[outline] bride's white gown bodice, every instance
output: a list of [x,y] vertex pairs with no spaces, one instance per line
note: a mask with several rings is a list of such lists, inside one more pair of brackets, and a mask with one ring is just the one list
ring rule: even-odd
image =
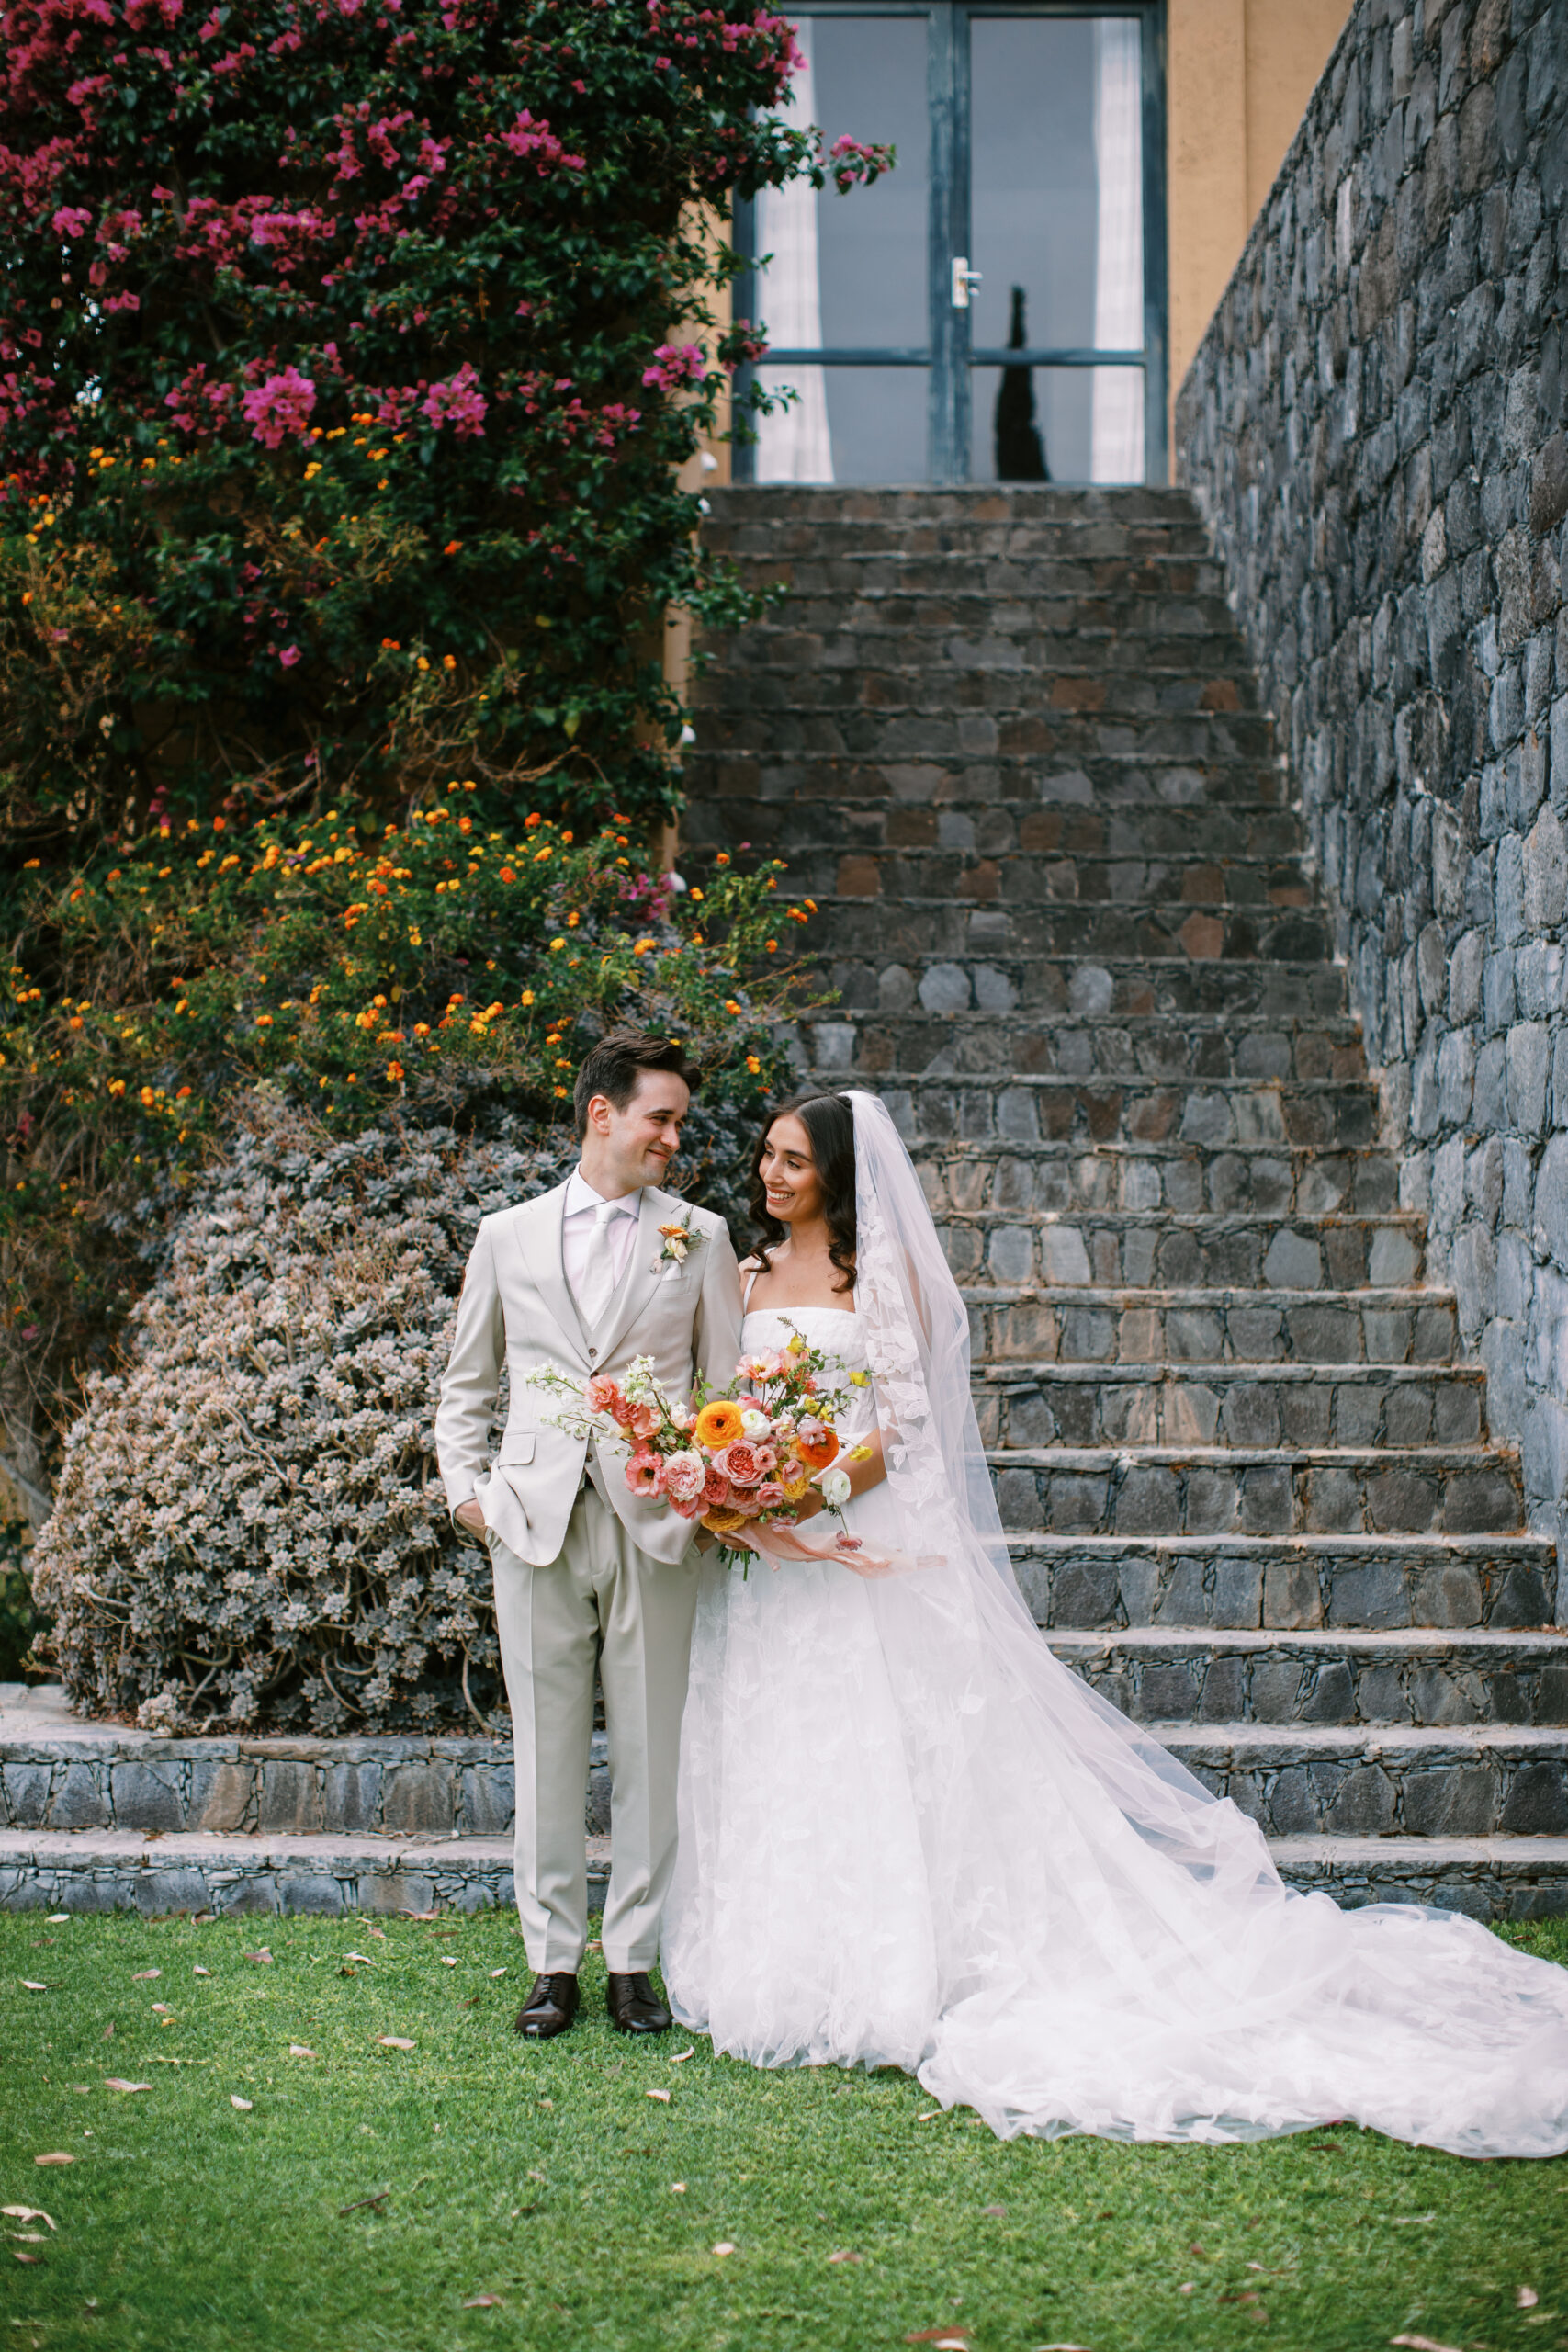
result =
[[[753,2064],[897,2064],[946,2103],[971,2103],[998,2132],[1221,2140],[1293,2131],[1343,2117],[1465,2154],[1542,2154],[1568,2147],[1568,1973],[1515,1953],[1467,1919],[1395,1905],[1343,1913],[1327,1896],[1283,1890],[1258,1833],[1229,1807],[1223,1883],[1132,1826],[1110,1774],[1082,1759],[1096,1699],[1063,1667],[1041,1680],[1036,1632],[992,1613],[940,1566],[871,1582],[833,1565],[751,1566],[746,1577],[708,1561],[702,1570],[682,1745],[680,1852],[664,1928],[664,1974],[677,2015]],[[793,1326],[851,1370],[865,1362],[854,1313],[810,1308],[747,1315],[745,1346],[779,1345]],[[845,1507],[851,1532],[897,1542],[885,1487]],[[847,1442],[874,1420],[869,1391],[859,1392]],[[1115,1773],[1149,1770],[1131,1747]]]

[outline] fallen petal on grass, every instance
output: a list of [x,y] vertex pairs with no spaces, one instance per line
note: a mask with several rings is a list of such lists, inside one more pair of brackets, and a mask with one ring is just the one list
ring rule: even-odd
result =
[[232,2108],[241,2112],[253,2111],[254,2102],[236,2094],[230,2094],[230,2101]]
[[715,2244],[711,2250],[715,2256],[724,2257],[733,2255],[737,2250],[736,2244],[728,2241],[722,2241]]
[[492,1969],[490,1973],[491,1979],[502,1977],[508,1973],[506,1968],[504,1966]]
[[136,2081],[116,2076],[104,2078],[106,2086],[112,2091],[127,2095],[148,2091],[152,2087],[152,2083]]
[[831,2251],[827,2259],[830,2265],[859,2265],[864,2258],[857,2252],[846,2249]]
[[131,1981],[135,1982],[157,1980],[163,1973],[161,1968],[153,1967],[142,1971],[134,1973]]
[[502,2305],[503,2300],[501,2296],[493,2293],[482,2293],[466,2300],[461,2307],[467,2309],[497,2307]]
[[21,2204],[12,2204],[0,2207],[0,2213],[8,2218],[15,2219],[26,2223],[39,2220],[43,2221],[51,2232],[55,2231],[57,2225],[50,2215],[42,2209],[36,2209]]
[[694,2054],[694,2045],[671,2055],[671,2064],[677,2064],[683,2063]]
[[392,2035],[382,2035],[378,2037],[378,2045],[405,2051],[413,2050],[417,2045],[412,2039]]
[[1404,2352],[1461,2352],[1460,2347],[1446,2345],[1419,2334],[1404,2334],[1389,2340],[1392,2346],[1404,2347]]
[[74,2154],[64,2152],[51,2152],[35,2155],[34,2162],[37,2166],[58,2166],[70,2165],[75,2162]]
[[288,2047],[288,2054],[295,2056],[315,2058],[318,2054],[309,2046],[291,2041]]
[[677,2181],[671,2184],[671,2193],[679,2194],[687,2194],[687,2184],[683,2181]]
[[651,2087],[645,2090],[645,2096],[649,2099],[667,2104],[671,2103],[671,2094],[667,2088]]
[[17,2247],[11,2248],[14,2260],[21,2264],[29,2266],[40,2264],[42,2257],[24,2251]]
[[50,1988],[47,1984],[39,1981],[24,1979],[20,1981],[24,1989],[33,1992],[41,1992]]
[[246,1960],[257,1964],[273,1964],[273,1955],[268,1948],[263,1947],[243,1955]]
[[210,1970],[201,1964],[196,1964],[193,1969],[193,1974],[197,1977],[209,1977],[211,1973]]
[[1537,2290],[1527,2285],[1521,2285],[1517,2289],[1515,2300],[1517,2308],[1523,2310],[1532,2309],[1538,2306],[1540,2299]]

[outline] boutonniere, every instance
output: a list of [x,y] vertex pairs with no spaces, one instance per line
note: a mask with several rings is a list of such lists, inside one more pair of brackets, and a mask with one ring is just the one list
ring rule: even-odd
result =
[[691,1249],[705,1238],[691,1225],[689,1212],[686,1221],[660,1225],[658,1229],[664,1242],[654,1268],[664,1262],[684,1264]]

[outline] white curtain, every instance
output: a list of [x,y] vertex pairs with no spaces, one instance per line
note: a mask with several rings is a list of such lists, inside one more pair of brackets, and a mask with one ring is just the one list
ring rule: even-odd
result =
[[[1098,187],[1098,221],[1094,341],[1099,348],[1139,349],[1144,342],[1140,28],[1137,18],[1097,17],[1094,27],[1094,133]],[[1096,482],[1134,483],[1144,479],[1144,377],[1142,369],[1093,369],[1090,478]]]
[[[760,277],[758,307],[773,347],[810,349],[822,342],[818,264],[818,193],[806,180],[796,180],[782,187],[761,190],[756,204],[756,250],[774,257]],[[755,476],[759,481],[830,482],[834,479],[824,371],[820,366],[762,367],[757,369],[757,380],[770,391],[790,387],[799,395],[788,407],[759,421],[760,441],[755,458]],[[792,83],[789,104],[780,114],[790,125],[811,126],[816,117],[812,20],[805,17],[795,26],[795,39],[806,62]]]

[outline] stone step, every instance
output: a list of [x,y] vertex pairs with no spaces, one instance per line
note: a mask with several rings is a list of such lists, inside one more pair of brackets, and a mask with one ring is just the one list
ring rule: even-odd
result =
[[1278,1632],[1145,1626],[1108,1633],[1056,1631],[1050,1637],[1053,1652],[1133,1720],[1157,1723],[1359,1725],[1382,1731],[1393,1725],[1456,1725],[1483,1723],[1568,1727],[1568,1633],[1474,1630],[1461,1634],[1440,1629]]
[[1216,1795],[1228,1796],[1270,1836],[1568,1836],[1568,1731],[1554,1727],[1492,1724],[1433,1726],[1385,1724],[1359,1726],[1241,1724],[1202,1725],[1151,1724],[1148,1729]]
[[[363,1835],[250,1835],[197,1831],[152,1838],[136,1829],[97,1829],[82,1832],[0,1830],[0,1908],[98,1912],[127,1908],[155,1917],[175,1913],[335,1915],[356,1911],[427,1915],[442,1907],[470,1911],[512,1903],[513,1840],[508,1838],[400,1838]],[[590,1859],[590,1885],[601,1905],[608,1868],[607,1839]],[[530,1975],[520,1954],[516,1973],[524,1992]]]
[[1110,1012],[1059,1016],[1019,1004],[1017,988],[1005,973],[988,967],[980,984],[988,1001],[974,1007],[975,974],[964,965],[935,963],[925,967],[916,989],[921,1009],[904,1014],[816,1017],[797,1024],[802,1047],[813,1066],[858,1069],[883,1086],[934,1075],[979,1074],[1004,1085],[1015,1072],[1096,1080],[1112,1084],[1201,1080],[1273,1083],[1365,1085],[1367,1074],[1361,1029],[1346,1015],[1273,1018],[1258,1013],[1169,1015],[1156,1009],[1119,1020]]
[[757,846],[754,825],[779,826],[790,809],[809,800],[829,814],[841,803],[871,829],[900,809],[967,812],[976,825],[1009,814],[1059,824],[1065,845],[1095,847],[1121,818],[1135,823],[1166,814],[1213,812],[1222,828],[1299,826],[1292,785],[1274,757],[1225,760],[1210,745],[1210,755],[1196,763],[1176,763],[1163,752],[1146,750],[1137,732],[1093,729],[1054,713],[1049,728],[1031,721],[1031,740],[935,755],[927,750],[888,762],[861,762],[835,752],[780,756],[774,747],[720,755],[715,739],[704,740],[705,707],[699,703],[693,722],[696,747],[685,755],[683,774],[693,794],[682,820],[682,859],[702,868],[718,850],[734,856]]
[[[1077,1138],[1086,1147],[1115,1142],[1182,1143],[1210,1150],[1293,1144],[1336,1152],[1370,1147],[1377,1140],[1378,1107],[1372,1088],[1354,1081],[1293,1081],[1287,1084],[1209,1078],[1162,1082],[1139,1078],[1115,1083],[1004,1069],[993,1071],[909,1075],[899,1084],[878,1073],[876,1087],[912,1152],[958,1142],[1015,1145]],[[840,1087],[854,1074],[818,1061],[815,1066]]]
[[1260,959],[1238,964],[1179,956],[1082,958],[1031,955],[1013,945],[1011,912],[989,909],[968,911],[956,946],[911,956],[904,962],[847,955],[823,956],[820,967],[840,1003],[822,1019],[829,1023],[871,1012],[896,1017],[912,1012],[931,973],[939,975],[931,986],[959,1012],[964,979],[976,1010],[1049,1016],[1066,1031],[1155,1022],[1341,1023],[1347,1019],[1345,970],[1334,965]]
[[[1062,869],[1093,866],[1119,873],[1125,864],[1161,863],[1184,875],[1193,867],[1225,859],[1280,862],[1300,858],[1303,831],[1299,812],[1290,808],[1210,799],[1193,807],[1139,806],[1104,810],[1032,805],[1035,799],[998,800],[990,771],[991,788],[970,800],[946,787],[939,801],[890,802],[885,784],[875,795],[860,800],[841,793],[819,803],[820,821],[812,827],[818,847],[845,854],[931,847],[997,856],[1022,852],[1053,857]],[[745,839],[754,858],[780,851],[788,861],[798,838],[795,795],[780,800],[735,797],[705,803],[702,828],[682,836],[682,863],[705,877],[708,850],[728,850]],[[1062,896],[1069,876],[1059,871],[1054,896]],[[1092,895],[1088,882],[1078,895]]]
[[1000,1141],[922,1150],[918,1169],[933,1215],[989,1209],[1018,1215],[1058,1215],[1088,1209],[1165,1209],[1177,1216],[1247,1213],[1305,1216],[1354,1212],[1364,1217],[1382,1216],[1398,1205],[1399,1165],[1392,1156],[1376,1148],[1326,1154],[1311,1146],[1274,1145],[1246,1149],[1117,1141],[1086,1147],[1069,1142],[1018,1146]]
[[1486,1382],[1483,1367],[1235,1364],[1174,1369],[1168,1363],[1104,1365],[1054,1363],[981,1369],[975,1387],[981,1438],[988,1447],[1179,1445],[1365,1447],[1478,1444],[1484,1430]]
[[1326,1892],[1347,1908],[1376,1902],[1416,1902],[1463,1912],[1482,1921],[1556,1917],[1568,1914],[1568,1837],[1485,1837],[1447,1838],[1317,1837],[1271,1838],[1270,1852],[1285,1882],[1303,1892]]
[[[818,710],[809,705],[753,707],[727,711],[699,701],[692,720],[697,754],[726,768],[737,760],[755,760],[770,773],[807,761],[853,765],[968,763],[983,759],[1032,761],[1037,773],[1078,770],[1100,758],[1113,757],[1158,767],[1228,766],[1259,771],[1274,760],[1273,722],[1262,711],[1201,709],[1196,684],[1179,708],[1161,707],[1157,685],[1119,684],[1114,704],[1105,679],[1058,679],[1054,695],[1006,693],[995,684],[961,707]],[[1289,797],[1277,780],[1270,786],[1258,776],[1258,796],[1275,803]],[[688,758],[688,778],[700,764]]]
[[[240,1838],[197,1834],[149,1842],[134,1832],[37,1832],[0,1833],[0,1908],[90,1913],[124,1908],[154,1917],[185,1911],[229,1915],[429,1914],[444,1908],[468,1912],[513,1902],[512,1841],[470,1839],[427,1843],[361,1838]],[[1270,1840],[1270,1851],[1289,1884],[1328,1892],[1348,1905],[1381,1900],[1419,1900],[1487,1919],[1559,1916],[1568,1909],[1568,1837],[1494,1835],[1489,1837],[1291,1837]],[[591,1907],[602,1905],[609,1868],[609,1839],[590,1838],[586,1855]],[[518,1962],[519,1984],[526,1986],[527,1968]]]
[[1139,1444],[1122,1447],[994,1448],[987,1451],[1004,1527],[1020,1532],[1158,1535],[1390,1533],[1478,1533],[1522,1529],[1522,1496],[1517,1454],[1499,1447],[1181,1447]]
[[[1065,855],[1055,847],[940,841],[941,825],[931,826],[930,840],[900,839],[884,848],[873,840],[855,840],[853,827],[844,827],[840,839],[822,838],[789,854],[790,890],[826,900],[841,888],[843,861],[873,858],[885,888],[901,898],[938,900],[974,895],[974,876],[990,862],[1002,858],[997,897],[1004,903],[1126,908],[1143,921],[1156,918],[1168,929],[1187,921],[1197,909],[1227,924],[1243,914],[1313,908],[1314,896],[1294,856],[1218,856],[1195,842],[1179,857]],[[895,829],[900,832],[925,831],[911,826]],[[863,888],[848,894],[863,898]]]
[[1453,1293],[1437,1289],[1291,1294],[1252,1290],[1053,1288],[964,1285],[960,1287],[969,1306],[974,1360],[977,1365],[1062,1359],[1086,1363],[1296,1363],[1447,1365],[1456,1355],[1457,1331]]
[[1294,1633],[1303,1629],[1540,1628],[1552,1622],[1559,1581],[1555,1547],[1537,1535],[1242,1535],[1155,1537],[1036,1533],[1010,1539],[1015,1572],[1037,1623],[1047,1631],[1153,1625],[1175,1631],[1213,1627]]
[[[1006,943],[1009,956],[1068,958],[1102,965],[1137,960],[1148,965],[1147,984],[1155,987],[1166,977],[1160,966],[1227,962],[1322,966],[1332,961],[1326,917],[1314,908],[1213,910],[1182,905],[1043,903],[1002,891],[1010,865],[979,859],[944,897],[929,895],[903,871],[904,860],[867,858],[839,860],[832,888],[812,883],[797,856],[791,864],[789,887],[797,899],[809,895],[818,905],[808,941],[814,956],[909,964],[954,959]],[[974,917],[982,910],[988,919],[977,934]]]
[[1173,630],[1162,600],[1149,599],[1121,633],[1111,612],[1089,632],[1074,626],[1078,617],[1072,600],[1064,596],[1056,608],[1014,606],[1010,628],[1002,614],[969,629],[944,604],[923,615],[914,598],[899,606],[867,603],[846,609],[837,628],[830,610],[793,614],[789,627],[763,628],[749,638],[712,693],[702,697],[698,741],[712,744],[714,728],[770,709],[787,723],[829,715],[883,718],[913,712],[941,715],[965,709],[1064,709],[1115,719],[1139,719],[1179,712],[1261,716],[1256,684],[1239,666],[1235,635],[1210,629],[1185,635]]
[[1049,1286],[1247,1288],[1296,1293],[1404,1286],[1420,1282],[1425,1252],[1424,1217],[1405,1211],[1373,1220],[1341,1215],[1297,1216],[1289,1220],[1257,1215],[1177,1214],[1164,1208],[1145,1211],[1083,1211],[1066,1222],[1050,1214],[1021,1223],[1015,1212],[988,1208],[937,1220],[949,1265],[961,1283],[976,1285],[988,1279],[1006,1288],[1037,1283]]

